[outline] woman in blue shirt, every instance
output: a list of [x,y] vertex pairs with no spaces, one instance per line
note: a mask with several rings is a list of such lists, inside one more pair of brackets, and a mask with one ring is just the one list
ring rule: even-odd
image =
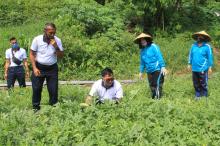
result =
[[152,94],[152,98],[154,99],[155,97],[160,98],[162,94],[162,88],[164,81],[164,76],[166,75],[167,71],[165,68],[165,64],[160,50],[158,46],[152,42],[153,40],[152,36],[148,34],[142,33],[133,41],[138,44],[139,44],[140,52],[140,80],[141,78],[142,80],[144,71],[146,70],[148,78],[149,84]]
[[211,46],[208,43],[206,43],[211,41],[211,37],[204,31],[199,31],[201,32],[197,32],[192,35],[193,39],[196,41],[192,46],[190,50],[188,61],[188,69],[191,70],[192,70],[192,75],[193,83],[195,91],[195,98],[198,99],[203,96],[208,96],[208,90],[207,86],[208,80],[208,73],[211,73],[212,71],[213,62],[213,58]]

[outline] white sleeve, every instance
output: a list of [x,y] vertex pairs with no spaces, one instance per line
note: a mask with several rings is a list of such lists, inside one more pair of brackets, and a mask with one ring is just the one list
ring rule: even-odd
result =
[[31,50],[36,51],[38,50],[37,38],[34,38],[31,45]]
[[119,99],[123,97],[123,90],[121,85],[120,85],[116,92],[116,98],[120,98]]
[[59,47],[60,51],[64,51],[61,40],[60,39],[57,43],[58,47]]
[[89,93],[90,96],[97,96],[97,85],[98,84],[94,83]]
[[10,51],[6,50],[5,55],[6,59],[10,59]]
[[60,51],[63,51],[63,46],[61,41],[59,41],[58,44],[57,44],[60,49]]
[[23,54],[23,59],[27,59],[27,56],[25,48]]

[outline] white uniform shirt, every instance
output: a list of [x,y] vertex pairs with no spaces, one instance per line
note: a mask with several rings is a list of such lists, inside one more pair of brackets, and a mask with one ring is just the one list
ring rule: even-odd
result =
[[[13,52],[14,56],[21,61],[24,61],[22,60],[27,59],[27,55],[25,49],[21,48],[19,50],[15,52],[14,50]],[[10,61],[10,67],[18,66],[22,66],[24,64],[22,63],[19,65],[18,65],[12,61],[12,56],[13,58],[12,51],[11,52],[12,48],[10,48],[6,50],[5,55],[6,55],[6,59],[9,59]]]
[[123,92],[121,84],[116,80],[114,80],[114,83],[112,87],[108,89],[106,89],[106,88],[102,86],[102,79],[101,79],[97,81],[93,84],[93,85],[90,91],[89,95],[92,96],[97,96],[102,100],[107,100],[105,99],[111,100],[116,97],[117,98],[122,98],[123,96]]
[[[57,58],[56,53],[55,55],[56,49],[52,46],[54,45],[48,44],[49,43],[43,41],[43,35],[40,35],[34,38],[31,46],[31,50],[35,51],[36,53],[36,61],[40,63],[40,64],[47,65],[52,65],[56,63],[57,62]],[[61,52],[62,51],[63,51],[62,43],[60,39],[59,38],[55,36],[56,37],[54,37],[57,44]]]

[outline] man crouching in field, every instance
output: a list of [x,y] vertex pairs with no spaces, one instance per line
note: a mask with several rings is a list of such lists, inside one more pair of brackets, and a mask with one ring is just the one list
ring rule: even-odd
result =
[[121,100],[123,96],[123,92],[121,84],[116,80],[114,79],[113,72],[110,68],[105,68],[101,73],[102,79],[99,80],[94,83],[90,91],[89,96],[86,97],[85,102],[86,103],[81,103],[81,106],[88,106],[92,104],[92,97],[97,96],[99,97],[96,100],[96,104],[100,104],[104,103],[104,100],[112,100],[116,102],[117,104]]

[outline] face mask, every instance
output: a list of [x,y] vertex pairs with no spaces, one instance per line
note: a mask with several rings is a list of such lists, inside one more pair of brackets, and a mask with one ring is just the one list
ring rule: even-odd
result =
[[14,50],[19,50],[20,48],[21,47],[17,44],[19,43],[15,43],[10,47]]

